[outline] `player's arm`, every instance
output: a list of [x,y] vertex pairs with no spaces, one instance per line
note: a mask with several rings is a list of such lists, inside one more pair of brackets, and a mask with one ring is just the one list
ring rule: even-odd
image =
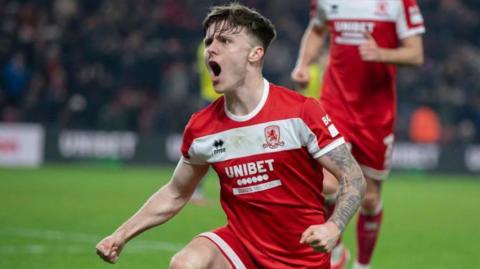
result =
[[392,49],[379,47],[377,43],[370,33],[365,33],[366,41],[359,46],[359,52],[361,57],[364,61],[381,62],[393,64],[418,66],[422,64],[424,59],[423,48],[423,39],[421,34],[409,36],[401,40],[400,47]]
[[327,222],[332,222],[337,226],[339,230],[343,231],[349,221],[356,212],[360,205],[366,190],[366,182],[360,167],[345,144],[343,144],[330,151],[318,159],[321,165],[336,177],[339,182],[339,193],[337,198],[336,207],[333,213]]
[[148,229],[161,224],[172,218],[189,200],[199,182],[208,170],[208,165],[193,165],[185,163],[181,158],[169,182],[151,196],[139,210],[129,219],[118,228],[115,232],[98,243],[96,247],[98,255],[107,262],[113,263],[117,260],[121,250],[126,243],[137,235]]
[[344,143],[317,159],[320,164],[337,178],[339,182],[339,193],[337,199],[336,206],[333,213],[325,224],[310,226],[302,235],[301,242],[309,244],[317,251],[328,252],[332,250],[339,238],[341,234],[346,228],[347,224],[357,211],[364,196],[366,188],[366,182],[359,166]]
[[320,18],[313,18],[310,22],[303,35],[301,42],[299,53],[295,67],[291,74],[291,77],[294,82],[297,83],[300,88],[304,88],[307,86],[310,79],[309,76],[309,72],[308,68],[310,64],[316,60],[319,56],[320,51],[324,43],[327,29],[326,24],[326,18],[318,19]]

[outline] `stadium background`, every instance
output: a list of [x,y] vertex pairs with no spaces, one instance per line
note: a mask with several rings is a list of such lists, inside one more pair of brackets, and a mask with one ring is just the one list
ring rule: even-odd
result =
[[[179,155],[178,146],[183,128],[191,113],[207,104],[199,88],[197,50],[202,38],[201,21],[211,5],[227,1],[185,0],[77,0],[0,0],[0,182],[0,268],[108,268],[94,256],[94,244],[136,210],[148,196],[167,180]],[[479,248],[480,162],[480,17],[480,3],[475,0],[419,0],[428,33],[424,36],[425,64],[419,69],[400,68],[398,84],[398,120],[393,164],[395,171],[385,188],[386,221],[374,260],[374,268],[480,268]],[[209,202],[204,206],[190,205],[175,219],[161,228],[146,233],[126,248],[118,268],[166,268],[169,257],[194,235],[225,223],[218,202],[218,185],[211,174],[206,180],[205,187]],[[240,2],[256,8],[273,20],[279,36],[268,51],[264,76],[274,83],[293,87],[289,74],[294,65],[301,36],[308,21],[308,0],[249,0]],[[354,246],[350,229],[346,236],[347,244]]]

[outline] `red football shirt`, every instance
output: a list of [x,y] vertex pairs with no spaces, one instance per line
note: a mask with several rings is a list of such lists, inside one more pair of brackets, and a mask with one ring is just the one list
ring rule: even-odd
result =
[[319,23],[328,25],[330,36],[330,55],[329,64],[325,73],[321,100],[326,110],[330,113],[344,117],[361,127],[378,125],[393,124],[396,111],[396,66],[392,64],[368,62],[361,60],[358,49],[358,45],[365,41],[364,32],[369,31],[379,46],[385,48],[395,48],[399,46],[399,41],[404,38],[425,32],[422,16],[415,0],[313,0],[312,4],[311,17]]
[[185,130],[182,147],[184,161],[193,164],[210,164],[219,176],[221,190],[221,203],[228,220],[228,224],[241,241],[255,261],[263,268],[280,268],[279,263],[288,268],[295,266],[305,266],[315,268],[322,268],[330,262],[327,254],[315,252],[309,245],[299,243],[301,235],[310,225],[325,223],[322,193],[322,170],[316,159],[345,142],[317,100],[305,97],[293,91],[271,84],[265,80],[262,100],[255,110],[247,116],[236,116],[226,110],[224,98],[220,98],[204,109],[192,116]]

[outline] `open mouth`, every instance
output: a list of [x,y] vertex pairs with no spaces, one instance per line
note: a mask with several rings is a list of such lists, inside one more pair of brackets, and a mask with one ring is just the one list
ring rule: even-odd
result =
[[213,61],[209,61],[208,63],[210,68],[212,71],[214,75],[214,76],[218,76],[221,72],[221,68],[219,64],[217,62]]

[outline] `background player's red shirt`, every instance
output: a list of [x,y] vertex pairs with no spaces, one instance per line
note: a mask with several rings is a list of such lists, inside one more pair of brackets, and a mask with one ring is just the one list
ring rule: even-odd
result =
[[296,266],[305,266],[309,268],[328,268],[329,261],[328,254],[315,252],[308,245],[299,243],[302,232],[311,225],[324,223],[324,217],[322,191],[322,170],[316,159],[344,142],[317,100],[304,97],[296,92],[265,82],[262,100],[258,106],[250,115],[239,117],[226,111],[223,96],[205,109],[193,115],[185,130],[182,151],[185,161],[194,164],[210,164],[219,175],[221,190],[221,203],[228,219],[228,224],[262,268],[290,268]]
[[359,127],[392,124],[394,120],[396,111],[396,66],[392,64],[365,62],[360,57],[358,50],[358,45],[364,42],[364,31],[370,32],[379,46],[385,48],[397,48],[401,39],[424,32],[423,19],[415,0],[313,0],[312,5],[311,17],[321,23],[327,23],[330,35],[330,54],[329,65],[325,74],[321,100],[326,110],[331,114],[340,114],[352,121]]

